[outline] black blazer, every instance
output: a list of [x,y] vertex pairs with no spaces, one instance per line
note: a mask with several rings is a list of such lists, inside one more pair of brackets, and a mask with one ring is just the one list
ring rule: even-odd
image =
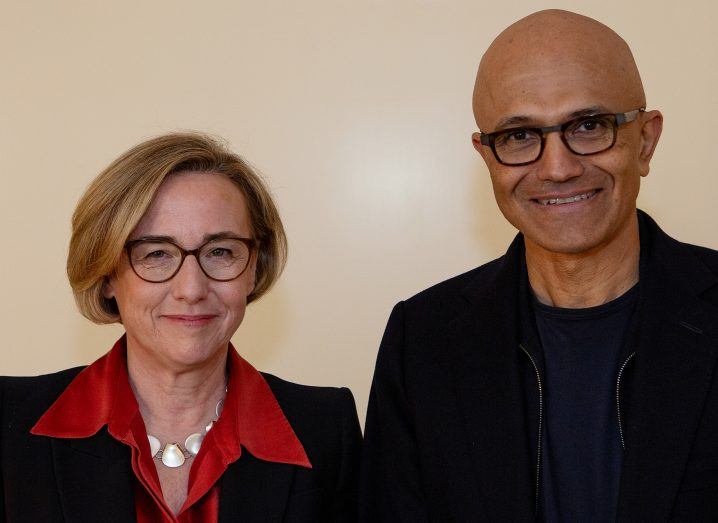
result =
[[[379,351],[367,416],[360,488],[360,522],[405,522],[534,521],[538,496],[537,435],[536,408],[526,397],[526,368],[530,364],[520,348],[521,279],[526,277],[523,265],[523,240],[520,234],[504,257],[431,288],[398,305],[393,310]],[[623,430],[626,446],[620,483],[617,522],[718,521],[718,252],[677,242],[664,234],[648,216],[640,212],[642,253],[634,360],[627,381]]]
[[[136,521],[129,448],[113,439],[104,428],[93,437],[81,439],[60,439],[31,435],[30,429],[82,368],[76,368],[49,375],[30,378],[0,377],[0,523],[19,523],[71,522],[78,523],[127,523]],[[221,478],[219,522],[351,522],[356,520],[356,496],[361,434],[353,399],[350,390],[297,385],[264,373],[265,378],[313,465],[312,469],[258,460],[245,450],[239,460],[229,466]]]

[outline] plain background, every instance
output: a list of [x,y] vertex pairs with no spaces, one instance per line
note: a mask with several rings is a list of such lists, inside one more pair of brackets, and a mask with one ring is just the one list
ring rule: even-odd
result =
[[285,274],[270,295],[251,306],[234,340],[241,354],[258,368],[301,383],[350,386],[363,419],[378,344],[392,304],[433,284],[501,255],[515,233],[497,210],[486,169],[469,141],[475,128],[470,103],[475,70],[483,50],[504,27],[531,12],[548,7],[565,7],[596,18],[618,31],[632,47],[646,87],[649,108],[660,108],[665,115],[665,130],[638,202],[671,234],[685,241],[718,248],[717,172],[718,4],[712,1],[503,2],[480,0],[341,0],[188,2],[168,1],[67,2],[3,2],[0,11],[0,221],[2,252],[0,259],[0,374],[31,375],[89,363],[107,351],[122,331],[119,326],[94,326],[77,313],[64,271],[71,213],[85,187],[111,160],[138,141],[170,130],[196,129],[222,136],[262,172],[273,190],[290,238],[290,258]]

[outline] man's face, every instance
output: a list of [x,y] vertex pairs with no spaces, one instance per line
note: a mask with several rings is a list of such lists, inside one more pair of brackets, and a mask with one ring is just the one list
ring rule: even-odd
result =
[[[507,166],[499,163],[489,147],[478,144],[478,133],[474,135],[474,144],[488,166],[497,203],[507,220],[524,233],[526,240],[548,251],[560,253],[583,253],[601,247],[620,235],[635,217],[635,208],[641,177],[648,175],[648,161],[658,138],[651,123],[646,134],[646,122],[657,119],[654,113],[642,113],[632,122],[619,127],[613,148],[591,156],[580,156],[573,153],[564,145],[559,132],[548,133],[541,159],[526,166]],[[578,57],[556,59],[548,58],[531,62],[518,60],[497,73],[496,80],[488,82],[481,105],[480,122],[482,130],[489,132],[516,127],[545,127],[563,123],[579,114],[618,113],[636,109],[600,67]],[[563,204],[560,199],[570,199]]]

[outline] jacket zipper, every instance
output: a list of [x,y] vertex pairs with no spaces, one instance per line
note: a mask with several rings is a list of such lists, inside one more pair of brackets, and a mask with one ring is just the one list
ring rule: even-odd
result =
[[539,419],[538,434],[537,455],[536,476],[535,499],[535,514],[538,514],[539,499],[540,473],[542,446],[542,429],[543,407],[543,392],[542,383],[539,371],[534,359],[521,343],[519,345],[520,349],[527,355],[533,366],[536,374],[537,381],[539,392]]
[[630,361],[635,355],[637,353],[633,352],[627,358],[621,366],[618,373],[616,388],[616,397],[617,415],[619,432],[622,448],[625,451],[625,443],[622,425],[621,411],[620,398],[620,390],[621,380],[624,370]]

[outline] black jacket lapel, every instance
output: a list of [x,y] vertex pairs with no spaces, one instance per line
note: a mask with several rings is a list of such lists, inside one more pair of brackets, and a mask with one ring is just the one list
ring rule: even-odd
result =
[[136,520],[130,453],[130,449],[112,438],[104,428],[93,437],[78,439],[51,439],[55,473],[63,515],[67,523],[85,523],[89,521],[101,521],[105,523],[130,523]]
[[517,274],[520,269],[520,237],[513,244],[506,257],[501,260],[494,278],[481,277],[475,282],[489,282],[468,287],[464,293],[473,306],[451,325],[448,343],[455,351],[450,355],[455,363],[456,387],[478,479],[487,516],[490,521],[527,521],[533,519],[535,495],[531,461],[523,405],[523,389],[519,369],[519,348],[517,300],[519,289]]
[[251,455],[243,448],[243,453],[240,459],[229,466],[221,479],[219,523],[252,522],[279,522],[283,520],[292,481],[294,467],[290,465],[259,460]]
[[650,258],[651,264],[641,276],[642,286],[639,313],[639,335],[626,431],[626,451],[621,480],[617,521],[667,521],[683,475],[714,370],[718,353],[718,309],[698,297],[702,292],[718,283],[712,273],[684,247],[666,236],[653,223],[648,233],[653,235]]

